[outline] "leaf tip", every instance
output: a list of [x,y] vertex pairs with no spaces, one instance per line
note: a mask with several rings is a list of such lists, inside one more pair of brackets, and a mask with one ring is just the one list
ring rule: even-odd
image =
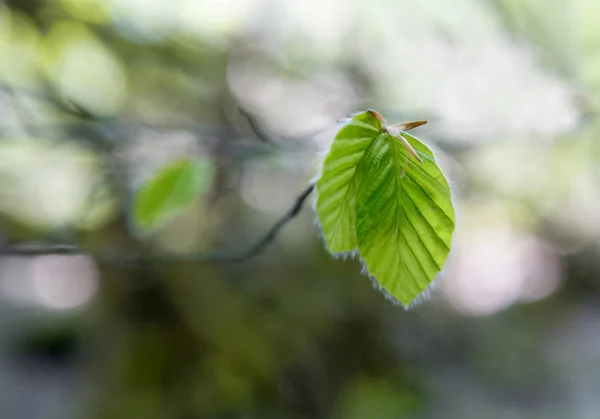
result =
[[384,129],[387,127],[387,123],[385,119],[382,114],[377,111],[373,109],[368,109],[367,112],[371,114],[374,117],[381,123],[382,129]]
[[410,311],[418,306],[422,303],[431,299],[431,296],[437,284],[436,280],[432,281],[425,289],[415,296],[409,299],[403,299],[400,297],[395,296],[382,286],[376,278],[369,273],[363,263],[363,269],[362,273],[368,276],[372,283],[374,289],[380,292],[386,300],[390,301],[394,305],[402,307],[406,311]]

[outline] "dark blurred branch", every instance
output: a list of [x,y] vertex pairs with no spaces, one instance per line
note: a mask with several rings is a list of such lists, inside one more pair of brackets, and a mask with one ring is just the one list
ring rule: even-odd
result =
[[[219,136],[226,135],[236,139],[244,136],[230,127],[211,125],[205,123],[184,125],[180,124],[157,124],[140,121],[124,121],[111,118],[101,118],[94,115],[74,103],[68,102],[49,91],[40,90],[16,89],[10,85],[0,82],[0,91],[11,97],[19,114],[19,124],[25,129],[35,134],[62,131],[83,131],[87,133],[91,130],[120,130],[145,129],[159,132],[186,131],[205,136]],[[31,123],[29,117],[25,117],[25,112],[20,102],[20,97],[49,102],[67,116],[64,120],[53,121],[42,123]],[[271,140],[261,127],[256,118],[247,111],[238,106],[238,111],[247,121],[252,132],[257,139],[266,144],[278,147],[277,143]],[[0,126],[0,132],[9,131],[12,127]]]
[[237,105],[237,110],[244,118],[248,123],[249,127],[257,139],[266,144],[284,151],[293,152],[305,151],[310,148],[308,140],[323,132],[327,127],[316,129],[306,134],[294,136],[286,136],[278,135],[280,141],[274,141],[264,128],[263,129],[258,119],[248,111]]
[[263,237],[262,239],[257,242],[247,250],[237,255],[232,255],[224,254],[220,256],[216,255],[208,261],[221,262],[231,262],[229,263],[243,262],[252,258],[259,254],[271,243],[275,240],[278,233],[284,226],[298,215],[303,207],[305,201],[315,188],[315,184],[310,184],[296,199],[294,204],[283,217],[279,219]]
[[248,123],[250,128],[256,137],[260,141],[270,145],[278,146],[262,128],[259,123],[253,115],[240,106],[238,106],[237,109],[240,114],[246,119]]
[[51,255],[81,255],[86,253],[82,249],[74,245],[59,244],[55,245],[11,245],[7,246],[2,249],[2,256],[18,256],[27,257]]
[[[155,124],[139,121],[125,121],[108,119],[83,120],[75,120],[53,121],[45,123],[19,123],[23,128],[35,134],[46,134],[54,132],[69,131],[81,132],[86,134],[93,130],[97,131],[106,130],[114,131],[145,130],[150,130],[161,133],[165,133],[181,131],[191,132],[198,135],[204,135],[208,136],[217,135],[227,135],[241,138],[240,134],[229,128],[221,126],[213,126],[206,124],[192,124],[188,125],[174,124]],[[0,133],[14,129],[14,127],[0,125]],[[78,142],[82,138],[77,138]]]
[[22,245],[18,244],[5,246],[2,250],[2,256],[10,256],[29,257],[53,255],[89,255],[108,265],[137,269],[146,267],[150,264],[155,263],[240,263],[249,260],[258,255],[270,244],[275,240],[279,231],[299,214],[306,200],[314,190],[315,184],[310,184],[296,199],[293,205],[268,231],[261,239],[244,251],[237,253],[204,253],[177,255],[149,255],[139,254],[133,255],[111,256],[99,254],[90,254],[76,245],[68,244],[44,245]]
[[[144,268],[156,263],[183,263],[187,262],[212,263],[236,263],[246,261],[258,255],[271,243],[275,240],[278,233],[285,225],[298,215],[308,197],[314,190],[314,184],[311,184],[299,195],[291,208],[267,232],[261,239],[247,249],[240,252],[208,253],[199,253],[182,255],[152,254],[145,252],[105,255],[87,251],[75,244],[49,244],[45,245],[9,244],[0,249],[0,255],[9,256],[29,257],[49,255],[89,255],[101,262],[111,265],[135,268]],[[231,138],[242,138],[241,134],[229,127],[219,127],[196,124],[187,126],[175,125],[159,125],[142,122],[129,122],[111,118],[97,118],[78,108],[62,107],[68,116],[64,120],[38,124],[29,122],[30,118],[20,114],[19,125],[33,134],[66,131],[68,137],[82,141],[87,139],[98,146],[103,155],[110,157],[113,153],[114,138],[121,140],[127,137],[128,131],[145,129],[159,132],[178,131],[184,130],[193,133],[204,141],[212,139],[219,144],[224,135]],[[0,89],[17,101],[20,96],[51,102],[56,105],[59,101],[51,91],[14,90],[11,86],[0,84]],[[247,122],[256,139],[272,147],[280,147],[277,141],[273,141],[252,114],[238,106],[237,110]],[[11,128],[0,126],[0,133],[11,130]],[[95,187],[90,202],[94,203]],[[212,153],[221,154],[216,148]]]

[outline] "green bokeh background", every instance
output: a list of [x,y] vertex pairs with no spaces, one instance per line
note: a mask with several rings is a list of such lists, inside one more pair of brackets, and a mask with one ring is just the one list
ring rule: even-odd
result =
[[[0,2],[0,229],[3,246],[77,243],[94,257],[50,255],[23,258],[6,252],[0,262],[0,402],[3,418],[125,418],[129,419],[472,418],[594,418],[600,416],[600,314],[599,303],[600,126],[597,115],[600,91],[600,3],[594,0],[398,1],[324,0],[6,0]],[[391,122],[430,120],[414,134],[432,146],[452,183],[459,224],[450,260],[429,301],[408,312],[388,302],[371,284],[357,261],[333,260],[325,251],[309,204],[259,256],[243,263],[147,262],[135,269],[110,262],[143,249],[158,255],[235,252],[248,248],[284,214],[314,176],[342,118],[372,106]],[[208,193],[149,238],[139,239],[130,227],[132,193],[163,166],[188,155],[208,158],[215,169]]]

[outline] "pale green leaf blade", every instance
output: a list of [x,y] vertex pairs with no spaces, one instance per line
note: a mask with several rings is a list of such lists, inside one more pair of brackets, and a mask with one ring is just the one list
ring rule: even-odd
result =
[[355,212],[356,200],[356,170],[367,148],[377,136],[382,124],[372,115],[368,112],[363,112],[351,119],[338,133],[324,162],[320,178],[316,184],[317,197],[316,202],[316,210],[327,248],[330,253],[337,254],[353,251],[357,249]]
[[455,225],[455,217],[449,186],[445,177],[437,165],[429,148],[412,136],[402,133],[424,161],[419,163],[407,153],[406,149],[399,140],[387,134],[380,134],[365,154],[357,174],[360,181],[357,187],[356,204],[356,234],[360,255],[368,272],[386,292],[405,306],[409,306],[429,285],[443,268],[449,253]]
[[133,205],[134,224],[138,232],[144,234],[161,227],[206,191],[210,183],[212,175],[212,168],[210,162],[206,159],[183,159],[174,162],[162,169],[136,193]]

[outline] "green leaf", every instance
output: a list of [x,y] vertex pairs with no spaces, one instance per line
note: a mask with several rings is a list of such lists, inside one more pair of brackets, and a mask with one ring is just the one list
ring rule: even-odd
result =
[[427,288],[442,269],[449,253],[455,225],[455,216],[448,182],[436,163],[432,151],[419,140],[405,132],[400,133],[416,151],[422,162],[411,156],[401,140],[387,133],[385,124],[368,111],[356,115],[338,134],[324,163],[321,176],[316,185],[317,195],[316,208],[327,249],[334,255],[358,253],[367,271],[386,293],[405,306],[409,306]]
[[148,233],[162,226],[178,214],[205,192],[209,185],[212,177],[212,167],[208,159],[198,159],[194,160],[185,159],[174,162],[160,170],[155,177],[143,186],[136,194],[133,207],[136,230],[141,233]]
[[367,111],[356,116],[338,133],[324,162],[321,176],[316,185],[318,197],[316,207],[320,223],[328,249],[333,255],[356,251],[358,245],[356,234],[356,188],[357,184],[356,169],[362,160],[367,149],[379,133],[381,123]]

